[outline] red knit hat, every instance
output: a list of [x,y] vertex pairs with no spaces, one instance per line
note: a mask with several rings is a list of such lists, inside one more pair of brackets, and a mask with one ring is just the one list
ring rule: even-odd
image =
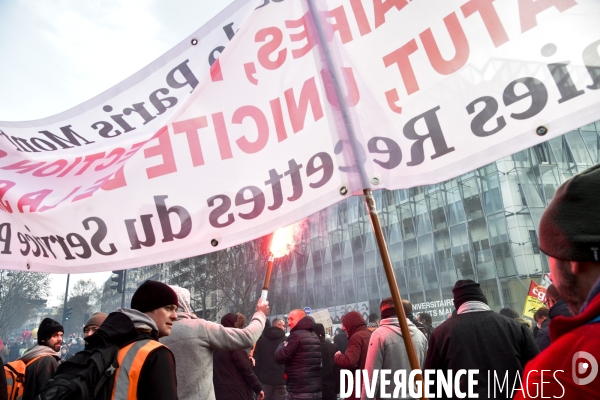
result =
[[567,261],[583,261],[600,262],[600,213],[597,209],[598,199],[598,193],[600,193],[600,163],[574,176],[558,188],[550,204],[543,214],[539,226],[539,247],[546,254],[555,258]]

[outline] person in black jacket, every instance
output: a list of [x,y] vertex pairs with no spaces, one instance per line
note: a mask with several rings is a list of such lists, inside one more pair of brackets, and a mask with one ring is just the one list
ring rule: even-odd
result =
[[549,325],[554,317],[560,316],[571,317],[572,315],[567,305],[558,292],[555,286],[552,283],[547,289],[544,302],[547,307],[549,307],[547,314],[548,319],[544,321],[540,325],[538,333],[535,339],[538,346],[541,352],[551,344],[551,340],[549,330]]
[[334,344],[340,352],[345,353],[346,350],[348,345],[348,337],[345,331],[342,330],[340,333],[335,334],[333,341]]
[[285,341],[285,334],[286,330],[285,323],[282,319],[277,318],[273,320],[273,326],[266,328],[257,342],[253,355],[255,362],[255,367],[254,371],[262,385],[265,396],[265,400],[284,400],[286,395],[286,381],[284,377],[284,373],[285,369],[284,365],[275,362],[274,355],[279,344]]
[[320,341],[322,361],[322,400],[336,400],[339,392],[340,374],[340,368],[333,362],[334,355],[337,351],[337,347],[333,344],[325,340],[325,329],[323,324],[315,324],[314,331],[318,336]]
[[[213,381],[216,400],[253,400],[253,392],[257,394],[257,399],[262,400],[264,396],[261,383],[252,370],[252,364],[249,359],[247,352],[242,349],[230,351],[220,350],[213,351]],[[242,329],[245,323],[245,317],[241,314],[228,313],[222,317],[221,324],[225,327]]]
[[19,352],[21,348],[18,342],[16,340],[11,342],[10,341],[9,351],[8,362],[17,360],[20,356]]
[[550,339],[549,334],[545,335],[544,332],[548,332],[548,326],[550,322],[549,314],[549,310],[543,306],[534,313],[534,319],[539,329],[538,335],[534,338],[540,352],[546,348],[550,345]]
[[432,326],[432,316],[428,313],[422,312],[424,313],[419,313],[416,318],[416,321],[422,324],[426,329],[428,333],[428,334],[424,335],[428,338],[428,341],[431,337],[433,333],[434,329]]
[[114,381],[109,385],[105,385],[97,398],[110,398],[114,387],[127,387],[133,379],[137,379],[137,393],[135,397],[115,391],[114,400],[138,400],[177,399],[177,383],[175,367],[175,359],[172,353],[168,348],[158,342],[158,338],[170,335],[173,323],[177,318],[176,310],[178,305],[178,300],[176,294],[169,286],[157,281],[147,280],[138,287],[131,300],[131,308],[121,308],[109,315],[95,334],[85,338],[88,348],[104,347],[108,342],[120,346],[120,353],[125,352],[123,358],[137,359],[137,355],[147,352],[137,351],[142,349],[149,350],[141,366],[136,366],[135,361],[129,370],[121,370],[122,366],[117,369]]
[[[5,374],[2,374],[2,376],[0,376],[0,400],[8,400],[7,383]],[[0,365],[1,371],[4,371],[4,364],[1,358],[0,359]]]
[[[539,352],[531,334],[521,323],[492,311],[487,304],[487,299],[480,288],[480,284],[470,280],[458,280],[453,288],[454,304],[457,309],[457,315],[450,318],[435,329],[429,344],[424,369],[448,371],[469,370],[479,370],[473,390],[481,398],[489,398],[488,387],[494,385],[494,373],[502,382],[505,378],[514,383],[522,373],[527,362]],[[512,398],[512,383],[495,392],[495,398]],[[462,379],[457,387],[453,388],[453,393],[467,393],[468,379]],[[436,393],[435,381],[430,393]]]
[[[62,338],[64,333],[64,329],[60,323],[50,318],[44,318],[41,323],[38,329],[38,345],[26,350],[22,356],[18,359],[23,361],[27,366],[25,372],[25,385],[22,400],[31,400],[35,399],[46,383],[52,378],[56,371],[60,357],[58,353],[63,342]],[[32,362],[36,357],[36,360]]]
[[287,395],[286,399],[290,400],[322,399],[321,358],[321,348],[319,338],[314,332],[314,320],[302,310],[297,309],[291,311],[288,316],[288,325],[291,329],[288,339],[279,345],[275,353],[275,361],[281,364],[285,364],[285,373],[287,377]]
[[432,331],[428,329],[425,325],[416,320],[413,314],[413,307],[411,302],[403,298],[402,303],[406,317],[409,320],[424,334],[428,341],[430,340]]

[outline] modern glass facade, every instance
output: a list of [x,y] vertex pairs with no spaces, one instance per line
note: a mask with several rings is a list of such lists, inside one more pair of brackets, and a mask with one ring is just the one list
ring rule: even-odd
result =
[[[412,302],[417,313],[422,310],[431,313],[436,324],[442,322],[447,312],[452,312],[452,288],[457,279],[472,279],[479,282],[493,310],[509,307],[522,314],[530,280],[540,283],[544,273],[549,272],[546,256],[539,251],[537,234],[540,218],[559,185],[575,174],[600,162],[600,120],[443,183],[395,191],[380,190],[374,193],[401,295]],[[350,197],[309,217],[305,233],[293,256],[286,260],[274,272],[272,315],[284,315],[294,308],[329,309],[333,319],[339,316],[340,310],[357,309],[363,312],[378,311],[380,299],[391,296],[365,206],[363,197]]]
[[[424,310],[432,315],[435,324],[440,324],[453,309],[452,288],[457,279],[472,279],[479,282],[493,311],[507,306],[522,314],[530,280],[541,282],[544,274],[549,272],[547,260],[538,247],[538,229],[540,218],[559,185],[575,174],[600,162],[600,120],[443,183],[395,191],[379,190],[374,193],[401,295],[412,302],[415,314]],[[390,294],[363,197],[350,197],[307,218],[304,232],[291,256],[276,261],[269,292],[272,316],[282,317],[292,309],[309,307],[313,310],[329,309],[335,325],[344,313],[352,309],[361,311],[365,317],[371,312],[377,312],[381,300]],[[227,307],[229,311],[236,311],[234,307]]]

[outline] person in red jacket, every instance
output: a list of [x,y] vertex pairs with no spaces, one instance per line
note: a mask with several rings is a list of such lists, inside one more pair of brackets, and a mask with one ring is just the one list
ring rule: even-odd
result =
[[539,229],[539,247],[548,257],[552,281],[574,316],[570,317],[559,316],[552,319],[549,325],[551,344],[547,349],[528,363],[522,377],[523,386],[516,394],[515,399],[541,398],[584,399],[600,399],[600,387],[599,365],[600,359],[600,215],[597,198],[600,188],[600,164],[572,177],[559,187],[552,201],[541,218]]

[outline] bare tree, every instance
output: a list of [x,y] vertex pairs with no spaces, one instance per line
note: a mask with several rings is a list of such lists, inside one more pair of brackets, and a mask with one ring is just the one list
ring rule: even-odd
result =
[[49,289],[50,279],[48,274],[26,272],[8,271],[0,270],[0,337],[7,338],[10,333],[22,326],[35,309],[45,306],[46,300],[49,294]]
[[71,297],[88,297],[88,313],[92,314],[92,313],[100,310],[100,304],[102,293],[102,288],[99,286],[91,279],[85,280],[82,279],[78,280],[70,291]]
[[184,287],[191,291],[192,299],[192,306],[197,315],[202,318],[209,320],[214,319],[225,302],[223,298],[216,302],[213,296],[217,290],[217,272],[214,268],[215,253],[203,255],[181,260],[170,266],[170,283]]
[[249,318],[254,312],[257,300],[260,295],[266,272],[269,254],[268,247],[270,236],[267,236],[215,253],[214,269],[216,273],[216,287],[223,298],[231,307],[233,311],[240,312]]
[[[70,314],[69,319],[64,322],[64,327],[67,334],[76,333],[81,333],[83,326],[91,314],[96,311],[100,310],[100,301],[102,294],[102,289],[96,285],[92,279],[85,280],[80,279],[70,288],[67,306],[70,310]],[[64,294],[57,296],[61,303],[64,301]]]

